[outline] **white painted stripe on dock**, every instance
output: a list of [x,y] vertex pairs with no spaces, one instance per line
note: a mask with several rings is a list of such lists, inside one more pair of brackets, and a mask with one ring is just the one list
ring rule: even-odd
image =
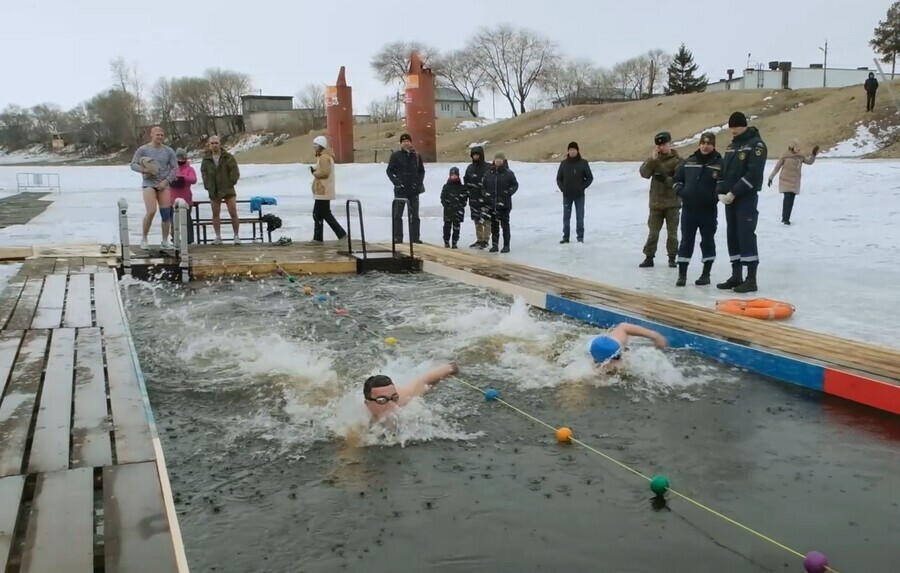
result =
[[486,287],[508,295],[522,297],[527,305],[546,310],[546,293],[524,287],[505,281],[500,280],[426,260],[422,260],[422,270],[428,273],[457,281],[471,286]]

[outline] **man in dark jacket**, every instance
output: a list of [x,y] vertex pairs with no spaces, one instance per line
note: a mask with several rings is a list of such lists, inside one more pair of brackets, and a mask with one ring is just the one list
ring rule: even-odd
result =
[[877,89],[879,84],[873,72],[870,72],[867,79],[864,84],[864,88],[867,96],[866,112],[874,111],[875,99]]
[[640,175],[646,179],[652,179],[649,197],[648,237],[643,250],[646,259],[638,266],[642,268],[653,267],[660,231],[665,221],[667,232],[666,248],[670,267],[676,267],[675,259],[678,245],[677,234],[680,206],[680,200],[673,190],[673,176],[681,160],[677,152],[671,146],[671,137],[670,132],[664,131],[657,134],[654,139],[655,147],[650,158],[643,162],[639,169]]
[[234,236],[233,241],[236,246],[241,243],[239,236],[239,220],[237,209],[235,187],[240,177],[240,171],[235,157],[226,150],[222,149],[219,136],[211,136],[208,140],[208,144],[201,163],[201,174],[204,187],[209,194],[212,217],[212,222],[215,235],[214,244],[221,244],[221,203],[225,203],[230,216]]
[[[421,158],[413,148],[411,137],[405,133],[400,136],[401,149],[394,152],[390,157],[386,172],[394,187],[394,199],[406,199],[409,203],[410,231],[410,240],[414,243],[420,243],[419,195],[424,192],[424,185],[425,169]],[[393,230],[393,237],[396,242],[403,242],[403,224],[404,202],[394,202],[392,208]]]
[[[497,153],[492,166],[484,178],[484,186],[487,193],[486,209],[491,215],[491,224],[492,246],[489,252],[497,252],[508,253],[510,249],[510,214],[512,207],[512,197],[516,192],[519,185],[514,172],[510,169],[504,153]],[[503,234],[503,249],[499,249],[499,238],[501,226]]]
[[476,240],[469,248],[487,249],[490,234],[490,218],[485,211],[486,192],[484,186],[484,177],[490,168],[490,164],[485,162],[483,147],[474,145],[470,150],[471,163],[467,166],[464,176],[464,181],[469,193],[469,202],[471,218],[475,224]]
[[676,260],[679,273],[676,286],[686,286],[687,270],[694,250],[696,234],[699,228],[701,239],[701,248],[703,268],[701,276],[695,281],[695,285],[710,285],[710,271],[716,256],[715,235],[717,228],[717,213],[718,201],[716,193],[716,183],[721,174],[722,156],[715,150],[715,135],[710,132],[702,133],[698,150],[681,163],[674,177],[674,191],[682,199],[681,222],[681,239]]
[[[756,229],[758,218],[758,193],[762,188],[767,157],[767,149],[756,127],[749,127],[744,113],[734,112],[728,120],[733,138],[725,152],[721,178],[718,182],[716,191],[721,202],[725,204],[728,249],[732,268],[732,277],[716,286],[721,290],[733,289],[737,294],[757,291],[757,269],[759,261],[757,245]],[[746,280],[742,279],[742,265],[748,268]]]
[[578,242],[583,242],[584,232],[584,212],[585,190],[593,183],[593,176],[588,162],[581,157],[578,144],[574,141],[568,144],[567,157],[560,164],[556,178],[556,182],[559,190],[563,195],[563,237],[560,244],[569,243],[571,211],[574,203],[576,214],[576,234]]

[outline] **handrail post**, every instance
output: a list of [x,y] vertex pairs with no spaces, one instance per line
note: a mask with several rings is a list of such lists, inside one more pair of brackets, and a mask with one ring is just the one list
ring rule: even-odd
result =
[[348,248],[348,253],[352,255],[353,254],[351,234],[352,224],[351,226],[350,209],[351,203],[355,203],[357,207],[362,245],[363,259],[367,260],[367,250],[364,227],[364,222],[361,201],[357,199],[347,199],[346,204],[347,232]]
[[[410,255],[411,259],[413,256],[413,241],[411,236],[412,232],[412,216],[409,199],[405,198],[395,197],[392,203],[392,224],[393,226],[394,215],[393,213],[395,204],[399,202],[406,205],[407,219],[407,230],[409,235]],[[396,256],[396,241],[392,231],[392,256]]]
[[127,219],[128,205],[127,200],[121,197],[118,201],[118,217],[120,240],[124,274],[131,275],[131,255],[129,235],[128,218]]
[[175,222],[176,226],[175,241],[176,251],[180,259],[179,265],[181,272],[182,282],[187,284],[190,280],[190,269],[189,248],[187,239],[188,235],[187,215],[190,208],[184,199],[178,198],[175,202]]

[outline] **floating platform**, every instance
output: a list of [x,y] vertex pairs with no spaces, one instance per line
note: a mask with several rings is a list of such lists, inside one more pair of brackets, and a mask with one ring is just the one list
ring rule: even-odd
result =
[[139,573],[186,573],[188,569],[163,456],[119,292],[115,268],[102,265],[105,259],[68,256],[28,259],[0,296],[0,571],[90,573],[97,571]]

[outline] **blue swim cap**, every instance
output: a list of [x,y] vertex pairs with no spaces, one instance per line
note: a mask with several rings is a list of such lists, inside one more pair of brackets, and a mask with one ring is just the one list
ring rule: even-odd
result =
[[620,343],[614,339],[606,335],[602,335],[595,338],[592,342],[590,348],[590,352],[594,360],[598,363],[603,363],[611,359],[620,357],[621,349]]

